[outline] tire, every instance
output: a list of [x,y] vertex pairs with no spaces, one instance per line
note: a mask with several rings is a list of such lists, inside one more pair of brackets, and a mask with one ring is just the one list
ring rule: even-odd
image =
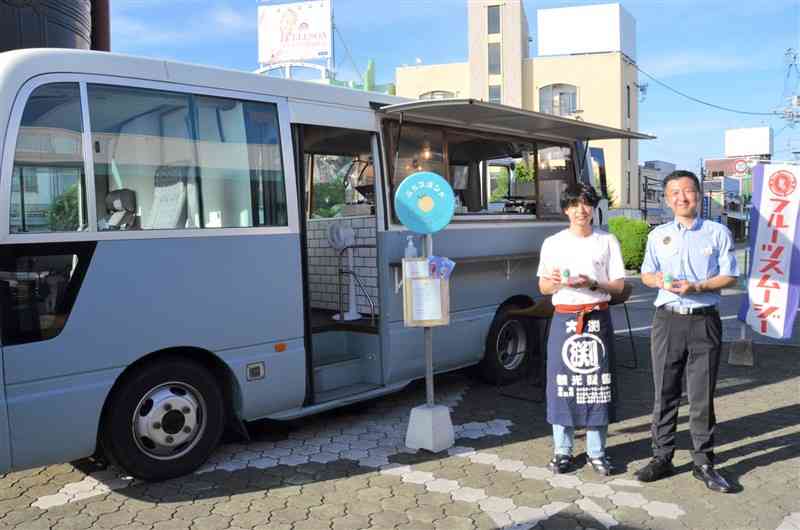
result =
[[225,402],[217,380],[208,370],[196,363],[179,359],[166,359],[142,367],[128,376],[114,392],[107,410],[103,431],[103,446],[108,458],[134,477],[149,481],[161,481],[190,473],[204,463],[218,444],[225,425]]
[[490,327],[487,339],[484,357],[480,365],[481,377],[491,384],[500,385],[508,384],[518,380],[526,374],[531,360],[534,345],[534,334],[530,332],[530,327],[524,318],[508,314],[509,310],[522,308],[517,304],[506,304],[499,309]]

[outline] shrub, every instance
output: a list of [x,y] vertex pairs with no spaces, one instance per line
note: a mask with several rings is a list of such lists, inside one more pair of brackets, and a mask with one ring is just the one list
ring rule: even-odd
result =
[[621,245],[623,259],[626,269],[633,270],[640,270],[644,257],[647,239],[650,228],[646,222],[624,217],[614,217],[609,220],[609,226],[610,232],[616,236]]
[[78,200],[78,184],[73,184],[59,196],[54,201],[48,213],[49,226],[49,230],[70,232],[77,230],[80,224]]

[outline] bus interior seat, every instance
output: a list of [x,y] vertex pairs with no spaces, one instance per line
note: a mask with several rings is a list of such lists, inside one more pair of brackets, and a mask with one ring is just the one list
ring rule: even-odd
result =
[[188,165],[160,165],[154,173],[154,185],[152,205],[148,217],[146,228],[153,229],[168,229],[185,228],[187,220],[187,195]]
[[109,215],[107,222],[107,228],[111,230],[132,230],[140,228],[136,211],[136,196],[134,190],[124,188],[109,192],[105,198],[105,205]]

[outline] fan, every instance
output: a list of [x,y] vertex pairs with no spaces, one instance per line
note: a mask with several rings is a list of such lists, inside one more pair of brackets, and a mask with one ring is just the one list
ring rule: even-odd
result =
[[362,315],[357,311],[356,290],[356,286],[353,251],[352,247],[355,243],[355,232],[352,228],[341,223],[330,224],[328,232],[328,243],[339,253],[346,248],[348,260],[348,269],[350,278],[349,287],[348,310],[345,314],[338,313],[333,316],[333,319],[348,321],[361,319]]

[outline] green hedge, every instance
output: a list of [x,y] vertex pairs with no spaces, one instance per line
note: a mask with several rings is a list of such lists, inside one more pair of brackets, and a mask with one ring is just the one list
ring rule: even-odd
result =
[[640,270],[644,257],[647,239],[650,228],[646,222],[622,217],[614,217],[609,220],[609,226],[610,232],[616,236],[621,245],[623,259],[626,269],[633,270]]

